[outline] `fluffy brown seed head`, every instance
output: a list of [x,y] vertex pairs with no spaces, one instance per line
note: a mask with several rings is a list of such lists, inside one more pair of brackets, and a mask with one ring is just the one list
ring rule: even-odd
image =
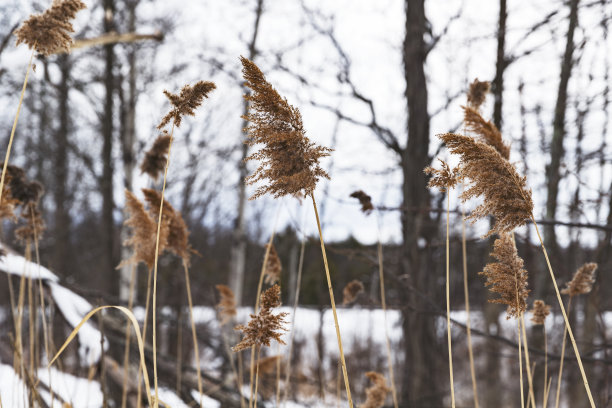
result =
[[251,145],[262,144],[263,148],[246,158],[246,160],[259,160],[260,164],[256,171],[246,179],[247,184],[253,184],[262,181],[266,184],[257,189],[251,200],[268,193],[277,198],[288,194],[302,199],[313,192],[319,179],[330,177],[319,165],[320,159],[329,155],[332,150],[328,148],[317,146],[306,137],[300,112],[279,95],[256,65],[248,59],[241,57],[245,85],[253,91],[244,97],[249,103],[249,112],[243,118],[251,123],[246,129],[248,133],[246,144]]
[[86,7],[84,3],[79,0],[53,0],[51,7],[40,14],[30,16],[15,33],[17,40],[17,44],[24,43],[30,48],[45,56],[60,52],[69,52],[73,42],[70,34],[74,32],[71,20],[75,18],[77,12]]
[[544,325],[546,318],[550,313],[550,306],[545,304],[545,302],[541,300],[535,300],[533,306],[532,312],[532,316],[531,320],[534,325]]
[[358,280],[353,280],[346,285],[343,289],[343,305],[347,305],[352,303],[356,300],[358,295],[364,291],[364,287],[362,283]]
[[[131,231],[131,236],[124,241],[124,245],[132,247],[132,257],[124,262],[143,262],[150,268],[154,267],[155,257],[155,251],[157,228],[157,222],[150,213],[134,194],[127,190],[125,191],[126,203],[126,209],[128,216],[124,223]],[[168,220],[162,219],[159,242],[159,253],[162,253],[167,244],[169,229]]]
[[360,408],[378,408],[383,407],[388,393],[390,389],[387,385],[385,378],[382,374],[376,372],[370,371],[365,374],[371,381],[373,383],[372,386],[366,389],[366,399],[365,403],[360,405]]
[[494,249],[491,255],[498,261],[487,264],[481,274],[486,277],[485,286],[489,287],[490,291],[499,295],[499,298],[492,299],[488,300],[493,303],[503,304],[507,305],[507,318],[513,317],[518,318],[526,309],[526,301],[529,291],[527,288],[528,284],[528,278],[527,271],[523,268],[524,262],[518,255],[517,250],[512,237],[509,233],[502,233],[498,239],[494,242]]
[[157,180],[159,176],[163,173],[166,165],[170,145],[171,137],[165,129],[160,136],[158,136],[154,142],[150,150],[146,152],[140,167],[142,173],[148,174],[152,179]]
[[42,237],[42,233],[46,230],[46,224],[38,207],[37,201],[36,203],[31,201],[24,205],[22,209],[21,218],[24,222],[23,225],[15,230],[15,235],[17,239],[23,242],[32,242]]
[[273,284],[279,281],[281,277],[282,267],[281,261],[275,248],[273,244],[271,244],[270,250],[266,264],[264,273],[265,277],[265,283],[269,284]]
[[598,267],[598,263],[584,263],[575,273],[571,281],[567,283],[565,288],[561,292],[562,294],[566,294],[572,297],[578,295],[590,293],[595,282],[595,278],[594,274]]
[[236,302],[234,294],[232,290],[226,285],[219,284],[215,286],[219,294],[220,298],[219,302],[216,306],[220,317],[220,321],[221,325],[224,325],[233,319],[237,315]]
[[7,169],[7,177],[8,179],[6,183],[9,186],[11,197],[18,201],[18,205],[25,206],[30,203],[38,203],[38,202],[44,191],[42,184],[36,181],[28,180],[25,171],[20,167],[8,164]]
[[374,209],[374,207],[371,201],[371,197],[363,191],[361,189],[350,194],[350,198],[351,197],[358,199],[361,205],[361,211],[367,215],[369,215]]
[[468,188],[460,195],[464,202],[475,197],[483,196],[483,202],[467,217],[475,220],[491,216],[495,217],[495,223],[487,235],[510,232],[519,226],[523,225],[532,217],[533,205],[531,190],[527,187],[526,178],[519,175],[515,167],[506,160],[492,147],[467,136],[449,133],[438,136],[447,146],[452,153],[460,155],[459,176],[462,180],[468,180]]
[[487,81],[480,81],[476,78],[469,86],[467,97],[468,103],[471,107],[477,110],[484,102],[486,98],[486,94],[490,91],[490,83]]
[[475,134],[479,140],[491,146],[497,150],[504,159],[508,160],[510,155],[510,147],[504,143],[501,132],[497,128],[491,121],[486,121],[477,110],[471,107],[463,107],[464,111],[464,122],[467,130]]
[[271,341],[274,340],[281,344],[286,344],[281,338],[281,331],[288,331],[284,326],[287,322],[284,320],[288,313],[282,312],[275,315],[272,309],[280,306],[280,286],[274,285],[261,295],[261,308],[257,314],[251,314],[251,319],[247,325],[237,325],[234,330],[239,330],[243,332],[244,336],[241,342],[232,348],[235,351],[240,351],[255,346],[270,346]]
[[[190,262],[190,256],[193,251],[189,243],[189,231],[185,222],[180,212],[174,209],[168,201],[164,199],[162,218],[162,222],[168,224],[168,231],[166,249],[181,257],[188,266]],[[159,210],[161,202],[161,193],[152,189],[142,189],[146,201],[149,205],[150,214],[154,219],[158,219],[159,215]]]
[[432,176],[428,183],[428,187],[432,189],[437,188],[442,191],[447,191],[455,186],[459,182],[459,178],[458,167],[451,170],[450,166],[443,160],[439,159],[442,168],[438,170],[432,167],[426,167],[424,170],[425,174],[428,174]]
[[204,98],[208,97],[208,94],[214,90],[216,86],[213,82],[203,81],[199,81],[192,86],[186,85],[182,88],[179,94],[173,94],[166,90],[163,91],[166,96],[172,105],[172,110],[163,117],[161,123],[157,126],[160,130],[172,121],[176,127],[180,127],[183,115],[195,116],[195,109],[200,106]]

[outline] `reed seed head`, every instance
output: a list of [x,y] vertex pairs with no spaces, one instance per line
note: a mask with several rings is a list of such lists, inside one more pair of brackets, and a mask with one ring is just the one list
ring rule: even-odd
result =
[[572,297],[578,295],[590,293],[595,282],[595,272],[598,267],[598,263],[584,263],[575,273],[571,281],[567,283],[565,288],[561,290],[561,294],[566,294]]
[[428,187],[432,189],[437,188],[442,191],[447,191],[452,188],[460,181],[459,178],[458,168],[451,169],[450,167],[444,160],[438,159],[441,164],[441,169],[436,169],[432,167],[426,167],[424,170],[425,174],[428,174],[432,176],[428,183]]
[[245,160],[259,160],[260,164],[256,171],[246,179],[247,184],[254,184],[262,180],[266,184],[258,188],[250,199],[255,199],[267,193],[271,194],[276,198],[287,195],[291,195],[297,198],[304,198],[313,192],[319,179],[324,178],[329,179],[329,175],[319,166],[319,159],[330,155],[331,149],[318,146],[306,137],[300,112],[279,95],[256,65],[248,59],[241,57],[245,85],[253,91],[244,97],[249,103],[249,112],[243,118],[251,124],[245,129],[248,133],[246,143],[251,146],[258,144],[264,145],[260,150],[248,156]]
[[183,115],[195,116],[195,109],[200,106],[204,98],[207,98],[209,93],[213,91],[217,86],[212,82],[204,81],[199,81],[192,86],[186,85],[181,89],[179,94],[173,94],[166,90],[163,91],[166,96],[169,100],[172,106],[171,111],[165,115],[160,123],[157,127],[161,129],[163,128],[172,121],[176,127],[180,127]]
[[502,233],[498,239],[494,242],[494,250],[490,255],[498,261],[486,265],[484,269],[480,274],[486,277],[485,285],[493,293],[497,293],[500,298],[490,299],[489,302],[503,304],[507,305],[507,318],[513,317],[518,318],[526,309],[526,301],[529,291],[527,288],[528,284],[528,276],[527,271],[523,268],[524,262],[518,255],[514,241],[510,233]]
[[167,131],[163,130],[161,135],[157,137],[149,151],[146,152],[140,167],[142,173],[148,174],[153,180],[157,180],[164,171],[167,161],[167,157],[169,152],[171,137]]
[[353,280],[346,285],[343,289],[343,305],[348,305],[356,301],[358,295],[364,291],[364,286],[362,282],[358,280]]
[[491,146],[497,150],[504,159],[508,160],[510,155],[510,146],[504,143],[501,132],[497,128],[491,121],[486,121],[476,109],[470,106],[464,108],[464,122],[467,130],[473,133],[477,136],[477,139]]
[[467,97],[468,103],[471,108],[478,110],[480,106],[485,102],[486,96],[490,89],[490,83],[487,81],[480,81],[476,78],[469,86]]
[[270,244],[271,245],[270,250],[266,264],[264,272],[264,282],[271,285],[279,281],[281,277],[282,265],[279,257],[274,245]]
[[256,346],[270,346],[271,341],[274,340],[281,344],[286,344],[281,338],[281,331],[287,331],[285,317],[289,314],[285,312],[274,314],[272,309],[281,306],[280,293],[280,286],[274,285],[261,295],[261,308],[257,314],[250,314],[251,318],[247,325],[237,325],[235,329],[243,332],[244,336],[242,340],[237,345],[233,347],[233,351],[239,351]]
[[45,56],[61,52],[69,52],[73,42],[71,35],[74,31],[71,21],[74,19],[78,11],[86,8],[85,4],[79,0],[53,0],[51,6],[41,14],[31,15],[15,32],[17,39],[16,46],[24,42],[30,49],[34,49],[39,53]]
[[367,215],[369,215],[374,209],[374,207],[371,201],[371,196],[370,196],[363,191],[361,189],[350,194],[350,197],[355,198],[360,201],[361,207],[361,211]]
[[220,317],[220,322],[222,326],[234,319],[237,314],[237,307],[235,297],[233,291],[226,285],[220,284],[215,286],[220,296],[219,302],[216,306]]
[[487,144],[477,141],[470,137],[450,133],[437,135],[447,146],[452,153],[460,155],[461,159],[459,166],[459,178],[468,181],[468,188],[460,195],[463,202],[475,197],[483,196],[483,202],[467,217],[473,221],[490,216],[495,217],[495,223],[486,236],[496,233],[501,234],[511,232],[517,227],[524,225],[532,216],[533,206],[531,191],[527,186],[526,177],[521,177],[514,166],[501,156],[497,150]]
[[369,371],[365,375],[369,378],[373,385],[366,389],[366,399],[365,403],[360,405],[360,408],[379,408],[383,407],[388,393],[390,389],[387,385],[385,378],[383,375],[377,372]]
[[545,302],[541,300],[535,300],[533,306],[532,312],[532,316],[531,320],[534,325],[544,325],[546,318],[550,313],[550,306],[545,304]]

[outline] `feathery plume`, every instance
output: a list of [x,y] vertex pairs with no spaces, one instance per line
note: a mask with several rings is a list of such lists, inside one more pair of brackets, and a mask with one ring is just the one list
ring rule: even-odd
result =
[[534,300],[533,308],[531,312],[533,316],[532,316],[531,320],[534,325],[544,325],[546,318],[550,313],[550,306],[545,304],[545,302],[541,300]]
[[220,298],[219,302],[216,306],[218,311],[221,318],[221,322],[220,322],[222,326],[232,320],[237,314],[236,302],[234,294],[232,290],[226,285],[220,284],[215,286],[219,294]]
[[164,171],[167,160],[171,139],[171,137],[167,131],[163,130],[161,135],[157,137],[149,151],[146,152],[140,167],[142,173],[148,174],[152,179],[157,180],[160,174]]
[[442,168],[439,170],[432,167],[426,167],[423,172],[432,176],[428,183],[428,187],[432,189],[437,188],[442,191],[446,191],[455,186],[459,181],[459,177],[458,168],[450,169],[450,167],[444,160],[438,159],[440,161]]
[[[168,227],[167,241],[165,248],[179,256],[189,265],[190,260],[190,256],[193,251],[189,243],[189,231],[185,222],[180,212],[176,210],[165,198],[164,200],[162,222],[167,223]],[[146,201],[149,205],[151,215],[155,220],[158,214],[161,202],[161,194],[157,191],[153,189],[142,189]]]
[[15,230],[15,235],[17,239],[23,242],[33,241],[41,238],[42,234],[46,229],[46,224],[38,207],[38,202],[28,202],[22,209],[21,217],[25,223],[20,227]]
[[180,127],[181,121],[183,116],[186,115],[195,116],[195,109],[200,106],[204,98],[208,97],[208,94],[214,90],[216,86],[213,82],[205,81],[199,81],[192,86],[186,85],[181,89],[179,94],[173,94],[166,90],[163,91],[173,107],[171,111],[164,116],[157,128],[161,129],[172,121],[176,127]]
[[561,294],[566,294],[572,297],[578,295],[590,293],[595,282],[595,278],[594,274],[598,267],[598,263],[584,263],[575,273],[571,281],[567,283],[565,288],[561,290]]
[[360,405],[360,408],[379,408],[383,407],[387,394],[391,390],[387,386],[386,380],[383,375],[377,372],[370,371],[365,374],[370,380],[374,384],[366,389],[366,399],[365,403]]
[[245,160],[261,160],[260,164],[256,171],[246,179],[247,184],[254,184],[260,181],[268,181],[266,185],[259,187],[250,199],[255,199],[269,192],[276,198],[287,195],[291,195],[297,198],[303,198],[311,194],[320,178],[329,178],[328,174],[320,167],[318,160],[329,155],[332,150],[315,144],[306,137],[300,112],[279,95],[256,65],[248,59],[241,57],[245,85],[253,91],[244,97],[250,103],[249,113],[242,118],[251,123],[246,129],[248,133],[246,143],[251,146],[258,144],[264,145],[260,150],[248,156]]
[[374,207],[371,201],[371,196],[370,196],[363,191],[361,189],[350,194],[350,197],[355,198],[360,201],[361,207],[361,211],[367,215],[369,215],[374,209]]
[[265,277],[264,282],[271,285],[279,281],[281,276],[282,268],[281,262],[274,245],[272,244],[268,244],[271,245],[270,250],[266,264],[264,273]]
[[468,188],[461,194],[461,198],[464,202],[474,197],[483,196],[483,201],[467,218],[474,220],[484,218],[491,215],[495,217],[495,223],[486,236],[496,233],[503,234],[525,224],[531,217],[533,209],[531,190],[527,188],[526,177],[520,177],[515,167],[502,157],[494,148],[467,136],[449,133],[438,136],[447,146],[452,153],[460,155],[459,176],[462,180],[466,179],[469,181]]
[[485,102],[486,96],[490,89],[490,83],[487,81],[480,81],[476,78],[469,86],[467,97],[468,103],[471,108],[477,109]]
[[79,0],[53,0],[52,5],[41,14],[31,15],[15,33],[17,40],[16,44],[25,43],[30,49],[34,49],[39,53],[45,56],[61,52],[69,52],[73,43],[73,41],[70,34],[75,31],[70,20],[74,19],[78,11],[86,8],[85,4]]
[[346,285],[343,289],[343,305],[347,305],[352,303],[356,300],[358,295],[364,291],[364,285],[358,280],[353,280]]
[[[149,268],[153,268],[155,260],[155,250],[157,227],[157,222],[145,208],[142,202],[140,202],[134,194],[127,190],[125,191],[126,205],[126,210],[129,217],[125,220],[124,225],[131,229],[131,236],[124,241],[124,245],[132,247],[133,254],[132,257],[124,262],[144,262]],[[159,251],[162,253],[167,244],[169,229],[168,221],[163,218],[160,230]]]
[[491,121],[486,121],[477,110],[471,107],[463,107],[464,111],[464,122],[467,130],[474,133],[479,140],[491,146],[497,150],[504,159],[508,160],[510,155],[510,147],[504,143],[501,132],[497,128]]
[[237,345],[233,347],[233,351],[239,351],[250,348],[254,346],[270,346],[271,341],[274,340],[281,344],[286,344],[281,338],[281,331],[288,331],[284,326],[287,323],[285,318],[289,313],[281,312],[275,315],[272,309],[281,306],[280,293],[280,286],[274,285],[261,295],[261,308],[257,314],[251,314],[251,319],[247,325],[237,325],[235,329],[243,332],[244,338]]
[[17,200],[18,204],[24,206],[30,203],[37,203],[42,195],[44,191],[42,184],[37,181],[32,181],[28,180],[25,171],[21,168],[17,166],[8,164],[7,169],[7,175],[8,179],[7,183],[9,187],[11,197]]
[[489,302],[503,304],[507,305],[507,318],[513,317],[518,318],[526,309],[526,301],[529,291],[527,288],[528,282],[528,278],[527,271],[523,268],[524,262],[518,255],[516,247],[512,236],[508,233],[502,233],[498,239],[494,242],[494,249],[491,254],[497,261],[486,265],[484,269],[480,274],[485,276],[487,280],[485,284],[491,292],[499,294],[500,298],[490,299]]

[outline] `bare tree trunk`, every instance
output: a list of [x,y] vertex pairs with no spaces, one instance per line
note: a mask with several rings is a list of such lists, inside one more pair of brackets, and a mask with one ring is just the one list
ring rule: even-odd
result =
[[500,0],[499,5],[499,15],[497,37],[497,51],[496,74],[492,85],[492,90],[494,97],[494,102],[493,121],[496,127],[501,131],[502,129],[502,118],[504,79],[504,73],[508,64],[505,53],[506,24],[507,18],[507,4],[506,0]]
[[[401,161],[403,176],[402,194],[404,208],[419,208],[428,206],[430,197],[422,171],[431,162],[428,154],[429,136],[428,94],[424,68],[427,51],[424,37],[428,31],[428,24],[425,14],[424,0],[405,0],[406,19],[403,49],[404,74],[406,82],[405,98],[407,103],[408,119],[407,127],[408,133],[407,146],[403,152]],[[437,366],[439,351],[435,332],[434,321],[430,315],[423,313],[428,307],[420,296],[411,295],[408,306],[403,309],[403,324],[405,355],[402,396],[402,406],[441,406],[442,399],[438,389],[439,380]],[[424,293],[433,293],[435,288],[434,278],[429,270],[424,269],[419,254],[418,240],[425,235],[430,222],[428,213],[407,211],[402,213],[402,228],[403,242],[400,262],[403,273],[409,276],[412,289]]]
[[[574,46],[574,33],[578,23],[578,10],[579,0],[570,0],[570,7],[569,24],[567,34],[565,51],[561,66],[561,73],[554,115],[553,126],[553,133],[550,152],[550,162],[547,169],[547,193],[546,216],[549,219],[555,219],[558,203],[558,195],[560,179],[560,169],[561,161],[564,155],[565,119],[567,104],[568,85],[573,65]],[[556,251],[557,243],[554,225],[545,226],[545,242],[550,251]]]
[[[243,143],[241,151],[241,158],[238,164],[239,177],[238,190],[238,203],[236,219],[234,221],[230,259],[230,264],[229,285],[234,293],[237,304],[241,305],[242,301],[247,245],[245,209],[246,199],[246,187],[244,181],[247,176],[247,168],[244,160],[248,154],[248,146]],[[253,61],[257,54],[256,45],[259,29],[260,20],[263,10],[263,0],[257,0],[253,33],[250,41],[248,45],[248,58]],[[247,115],[248,109],[248,104],[246,100],[243,103],[243,114]],[[247,122],[243,120],[241,129],[247,127]]]

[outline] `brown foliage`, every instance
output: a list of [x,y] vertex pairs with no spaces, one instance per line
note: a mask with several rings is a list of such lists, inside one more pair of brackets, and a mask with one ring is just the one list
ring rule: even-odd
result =
[[510,155],[510,147],[504,143],[501,132],[497,128],[491,121],[486,121],[477,110],[471,107],[463,107],[464,111],[464,122],[467,130],[474,133],[479,140],[491,146],[497,150],[504,159],[508,160]]
[[442,168],[439,170],[432,167],[426,167],[423,172],[432,176],[428,183],[428,188],[437,188],[442,191],[446,191],[449,189],[454,187],[459,181],[459,177],[458,168],[453,169],[451,170],[448,164],[444,160],[438,159],[440,161]]
[[391,390],[387,386],[385,378],[382,374],[376,372],[370,371],[365,374],[371,381],[374,384],[366,389],[366,399],[365,403],[360,405],[360,408],[379,408],[383,407],[387,394]]
[[571,281],[567,283],[565,288],[561,292],[562,294],[566,294],[572,297],[578,295],[591,293],[595,278],[594,274],[598,267],[598,263],[584,263],[575,273]]
[[346,285],[343,289],[343,305],[347,305],[353,303],[356,299],[358,295],[364,291],[364,285],[358,280],[353,280]]
[[282,267],[281,262],[274,245],[270,244],[271,245],[270,250],[266,264],[264,272],[265,278],[265,283],[269,284],[273,284],[279,281],[281,277]]
[[371,197],[363,191],[361,189],[350,194],[350,197],[358,199],[361,205],[361,211],[367,215],[369,215],[374,209],[374,207],[371,201]]
[[546,318],[550,313],[550,306],[545,304],[545,302],[541,300],[535,300],[533,306],[531,313],[533,314],[531,320],[534,325],[544,325]]
[[233,291],[226,285],[220,284],[215,286],[219,294],[220,298],[219,302],[216,306],[219,313],[221,325],[224,325],[233,319],[237,314],[236,302],[235,297]]
[[167,156],[169,152],[171,138],[167,131],[164,130],[161,135],[157,137],[149,151],[146,152],[140,167],[142,173],[148,174],[152,179],[157,180],[160,174],[164,171],[167,161]]
[[487,280],[484,285],[493,293],[497,293],[500,297],[488,301],[507,305],[507,318],[513,317],[518,318],[526,309],[526,301],[529,291],[527,288],[528,282],[528,278],[527,271],[523,268],[524,262],[518,255],[516,247],[512,236],[508,233],[502,233],[498,239],[494,242],[494,250],[490,255],[498,261],[487,264],[481,274],[485,276]]
[[279,95],[256,65],[248,59],[241,57],[245,85],[251,89],[252,93],[245,95],[245,99],[250,102],[248,114],[243,117],[251,124],[246,128],[248,133],[246,143],[251,146],[258,144],[264,145],[260,150],[248,156],[246,160],[259,160],[260,164],[256,171],[246,179],[247,184],[254,184],[260,181],[268,181],[265,185],[258,188],[251,200],[270,192],[276,198],[287,195],[302,198],[313,193],[319,178],[329,178],[328,174],[319,166],[319,159],[330,155],[331,149],[318,146],[306,137],[300,112]]
[[480,81],[476,78],[469,86],[469,88],[467,96],[467,100],[470,107],[477,110],[485,102],[486,96],[490,89],[490,83],[487,81]]
[[494,233],[503,234],[523,225],[532,217],[533,205],[531,190],[527,188],[526,178],[519,175],[515,167],[506,160],[492,147],[467,136],[449,133],[438,136],[447,146],[452,153],[460,155],[459,176],[462,180],[469,180],[468,187],[461,195],[462,200],[466,201],[474,197],[483,196],[483,202],[467,217],[475,220],[491,216],[495,217],[495,223],[487,235]]
[[244,336],[242,340],[232,349],[235,351],[239,351],[250,348],[253,346],[270,346],[271,341],[274,340],[281,344],[286,344],[281,338],[281,331],[287,331],[284,326],[286,323],[285,318],[289,313],[283,312],[274,315],[272,309],[281,306],[280,293],[280,286],[274,285],[261,295],[261,308],[257,314],[251,314],[251,319],[247,325],[237,325],[234,330],[239,330],[243,332]]
[[73,42],[70,34],[74,32],[71,20],[75,18],[77,12],[86,7],[84,3],[79,0],[53,0],[52,5],[41,14],[31,15],[15,33],[17,40],[16,44],[24,43],[30,48],[45,56],[60,52],[69,52]]
[[165,115],[160,123],[157,127],[161,129],[172,121],[176,127],[180,127],[181,121],[183,116],[186,115],[195,116],[195,109],[200,106],[204,98],[208,97],[208,94],[214,90],[216,86],[213,82],[203,81],[199,81],[192,86],[186,85],[181,89],[179,94],[173,94],[166,90],[163,91],[173,107],[171,111]]

